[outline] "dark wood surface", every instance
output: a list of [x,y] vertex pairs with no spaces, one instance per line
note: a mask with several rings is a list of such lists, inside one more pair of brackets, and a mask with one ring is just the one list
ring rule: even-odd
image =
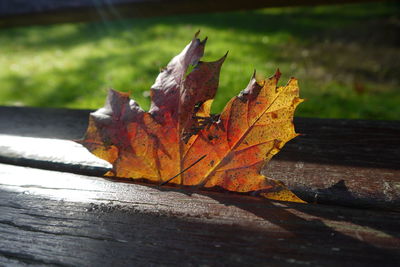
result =
[[[400,121],[328,120],[324,119],[296,118],[295,123],[297,130],[303,135],[289,142],[283,149],[266,167],[264,172],[266,176],[284,181],[289,187],[305,200],[312,202],[359,207],[369,207],[400,210]],[[98,161],[79,145],[62,139],[80,139],[86,130],[89,110],[47,109],[32,108],[0,107],[0,162],[46,169],[58,170],[89,175],[102,175],[107,169],[108,164]],[[38,138],[50,138],[55,140],[40,139]]]
[[62,1],[40,0],[31,1],[27,0],[12,1],[4,0],[0,0],[0,27],[27,26],[31,25],[89,21],[144,17],[159,16],[182,14],[220,12],[261,8],[283,6],[315,5],[363,2],[380,1],[378,0],[270,0],[249,0],[245,1],[237,0],[224,1],[204,0],[200,1],[193,0],[189,1],[185,0],[100,0],[96,1],[90,0],[76,0]]
[[94,157],[82,147],[69,139],[80,139],[86,129],[89,110],[80,110],[0,107],[0,163],[0,209],[0,266],[34,265],[39,266],[125,266],[129,265],[154,266],[240,266],[396,266],[400,260],[399,196],[400,122],[387,121],[331,120],[299,118],[295,123],[298,131],[304,134],[287,145],[264,171],[270,177],[283,180],[304,199],[325,204],[307,204],[285,203],[226,192],[203,191],[198,189],[133,183],[125,179],[113,180],[102,178],[101,174],[109,168],[108,164]]
[[26,264],[68,266],[147,266],[151,265],[184,266],[305,266],[396,266],[400,260],[400,234],[399,227],[400,213],[346,208],[326,205],[283,203],[226,193],[191,191],[170,187],[160,187],[110,181],[102,178],[0,164],[0,265],[21,265]]

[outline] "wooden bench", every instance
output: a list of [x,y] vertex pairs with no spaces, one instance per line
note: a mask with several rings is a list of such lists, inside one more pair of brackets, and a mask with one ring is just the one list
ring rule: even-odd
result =
[[89,110],[0,107],[0,212],[0,265],[20,265],[25,264],[70,266],[125,265],[283,265],[395,266],[400,259],[400,122],[386,121],[332,120],[296,118],[297,131],[305,134],[289,143],[264,171],[268,176],[285,181],[298,195],[312,203],[308,204],[283,203],[232,193],[222,193],[166,186],[162,187],[100,178],[109,165],[91,156],[84,148],[68,140],[80,138],[86,129]]

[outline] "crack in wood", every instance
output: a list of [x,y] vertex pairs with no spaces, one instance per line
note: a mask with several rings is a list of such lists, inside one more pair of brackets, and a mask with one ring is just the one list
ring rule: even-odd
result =
[[15,223],[11,221],[0,220],[0,224],[2,224],[14,227],[24,231],[28,231],[33,232],[47,234],[58,236],[74,237],[91,239],[101,241],[109,241],[113,242],[126,243],[123,241],[111,238],[81,235],[74,234],[62,232],[57,232],[41,230],[31,226],[25,225],[20,225]]
[[64,267],[72,267],[73,265],[63,263],[56,261],[50,261],[39,259],[32,255],[24,253],[18,253],[10,251],[2,250],[0,250],[0,256],[2,256],[8,259],[15,260],[20,263],[22,263],[30,265],[34,264],[45,265],[54,265]]

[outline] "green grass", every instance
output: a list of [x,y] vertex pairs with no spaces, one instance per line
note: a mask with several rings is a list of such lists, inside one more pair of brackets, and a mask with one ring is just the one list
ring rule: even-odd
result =
[[292,76],[299,79],[302,97],[308,100],[298,108],[297,116],[336,118],[391,119],[399,119],[400,109],[400,49],[398,45],[399,5],[395,3],[377,3],[371,4],[316,7],[310,8],[279,8],[241,12],[179,16],[106,22],[39,26],[0,30],[0,105],[13,105],[80,108],[98,108],[103,105],[108,88],[131,92],[132,97],[145,108],[149,107],[148,91],[161,68],[189,42],[196,31],[200,29],[202,37],[209,36],[204,60],[217,60],[229,50],[229,55],[221,71],[220,88],[213,107],[213,112],[219,112],[228,100],[245,87],[255,68],[260,77],[271,76],[278,67],[283,74],[281,81],[282,85]]

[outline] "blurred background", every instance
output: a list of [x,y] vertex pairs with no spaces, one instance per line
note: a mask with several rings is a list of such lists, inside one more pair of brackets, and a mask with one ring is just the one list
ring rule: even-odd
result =
[[101,107],[104,103],[108,88],[130,92],[132,97],[146,110],[149,106],[149,89],[159,72],[192,38],[196,31],[201,30],[200,38],[209,37],[203,60],[210,61],[217,60],[229,50],[229,55],[222,68],[219,91],[213,106],[213,112],[219,113],[227,101],[245,87],[255,68],[260,79],[273,75],[278,67],[282,73],[281,82],[283,86],[292,75],[299,79],[302,97],[308,100],[298,108],[296,115],[306,117],[399,120],[400,113],[400,2],[380,2],[374,3],[297,7],[268,8],[248,11],[183,15],[82,23],[68,23],[38,26],[4,27],[0,29],[0,105],[94,109]]

